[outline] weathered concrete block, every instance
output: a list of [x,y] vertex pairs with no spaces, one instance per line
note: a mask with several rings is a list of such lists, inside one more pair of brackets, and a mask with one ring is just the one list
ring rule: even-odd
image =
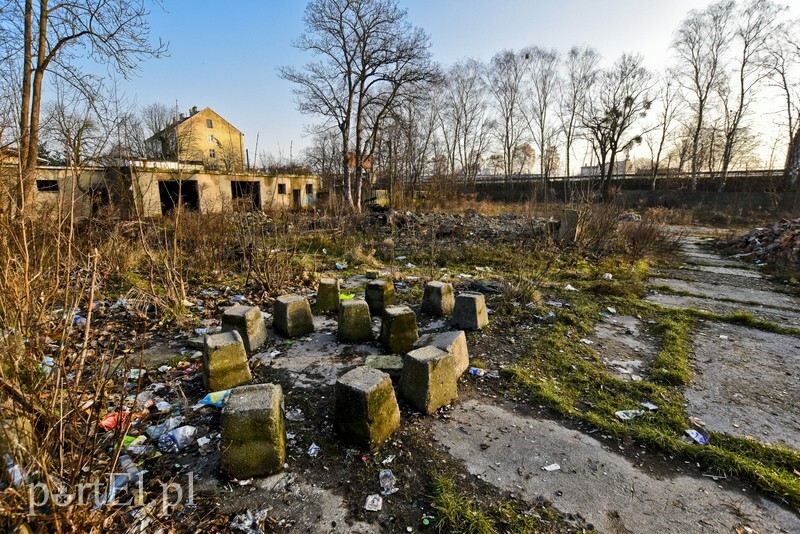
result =
[[393,282],[385,280],[373,280],[368,283],[365,290],[365,299],[369,306],[370,312],[373,316],[381,315],[385,308],[394,304],[395,300],[395,290]]
[[456,371],[459,376],[465,372],[469,366],[469,359],[467,342],[465,332],[460,330],[423,335],[413,346],[414,349],[421,348],[425,346],[433,346],[450,354],[454,359],[454,363]]
[[363,342],[372,340],[372,331],[371,318],[368,304],[363,300],[354,300],[344,301],[340,304],[338,319],[338,326],[337,335],[339,340],[347,342]]
[[366,278],[373,280],[377,279],[379,275],[379,271],[375,269],[371,269],[366,271]]
[[403,357],[399,355],[370,355],[365,358],[365,366],[371,368],[376,369],[389,374],[392,380],[399,380],[403,366]]
[[0,460],[6,453],[13,457],[26,456],[33,452],[33,447],[35,436],[33,425],[30,420],[22,416],[0,418]]
[[244,479],[274,474],[283,468],[286,456],[285,446],[284,405],[281,386],[273,384],[254,384],[233,389],[222,410],[221,425],[221,466],[223,471],[233,478]]
[[357,367],[344,375],[336,382],[335,393],[334,424],[337,431],[342,437],[364,448],[374,449],[384,441],[400,426],[400,414],[391,380],[388,374],[368,367]]
[[340,280],[331,278],[322,278],[319,283],[315,308],[316,313],[336,312],[339,308],[340,304]]
[[433,346],[427,346],[409,352],[405,357],[400,383],[401,394],[417,409],[427,414],[431,414],[441,407],[450,404],[457,396],[457,384],[458,374],[456,370],[454,357],[446,352]]
[[415,313],[408,306],[388,306],[383,310],[380,337],[380,341],[383,347],[388,351],[395,354],[402,354],[410,350],[419,337]]
[[248,363],[246,351],[240,334],[236,330],[205,336],[203,356],[203,381],[206,388],[211,391],[218,391],[228,389],[248,383],[253,379]]
[[248,353],[252,352],[259,348],[266,340],[268,336],[266,324],[262,315],[260,308],[256,306],[246,306],[237,304],[224,310],[222,320],[222,331],[226,332],[235,330],[241,335],[245,348]]
[[439,281],[433,281],[425,284],[422,306],[422,311],[431,315],[438,316],[446,316],[452,314],[455,301],[454,290],[451,284]]
[[463,292],[456,297],[453,313],[452,323],[455,327],[467,330],[475,330],[480,329],[488,325],[488,314],[483,294],[476,292]]
[[571,243],[577,239],[580,231],[578,214],[577,210],[567,209],[562,211],[562,217],[560,223],[558,236],[559,240]]
[[307,300],[301,296],[295,295],[284,295],[277,298],[275,303],[273,325],[276,332],[285,337],[296,337],[307,334],[314,331],[313,318],[310,306]]

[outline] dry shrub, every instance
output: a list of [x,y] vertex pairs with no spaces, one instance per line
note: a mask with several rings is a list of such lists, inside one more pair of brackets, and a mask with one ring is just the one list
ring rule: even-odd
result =
[[581,228],[578,238],[578,245],[587,252],[597,257],[605,256],[618,249],[617,220],[622,211],[618,203],[610,203],[606,204],[586,204],[579,211],[579,221],[581,221]]

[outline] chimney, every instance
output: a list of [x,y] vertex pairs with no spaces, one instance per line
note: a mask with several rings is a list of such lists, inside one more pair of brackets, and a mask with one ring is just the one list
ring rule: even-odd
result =
[[185,118],[185,114],[184,113],[180,113],[179,116],[179,118],[182,122]]
[[190,116],[192,116],[198,112],[198,110],[197,106],[193,106],[190,110]]

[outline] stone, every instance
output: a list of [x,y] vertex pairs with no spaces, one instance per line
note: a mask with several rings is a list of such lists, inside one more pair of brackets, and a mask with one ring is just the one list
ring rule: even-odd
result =
[[248,306],[237,304],[224,310],[222,318],[222,331],[225,332],[236,330],[242,338],[246,351],[251,353],[260,347],[268,338],[267,328],[260,308],[256,306]]
[[452,355],[434,346],[426,346],[407,353],[405,357],[400,383],[400,391],[404,398],[417,409],[427,414],[432,414],[438,409],[451,403],[457,396],[457,384],[458,374],[455,367],[455,360]]
[[365,289],[365,299],[369,306],[371,315],[376,316],[381,315],[386,307],[393,305],[395,301],[395,290],[393,282],[385,280],[373,280],[368,283]]
[[452,284],[439,281],[433,281],[425,284],[422,306],[422,312],[435,316],[447,316],[452,314],[455,301],[454,290]]
[[291,338],[301,336],[313,332],[314,330],[313,318],[310,306],[307,300],[301,296],[295,295],[284,295],[277,298],[275,303],[273,325],[276,332],[285,337]]
[[334,312],[338,311],[340,304],[340,280],[331,278],[322,278],[319,283],[315,308],[315,312],[319,313]]
[[376,369],[389,374],[392,380],[399,380],[403,366],[403,357],[399,355],[368,355],[365,359],[365,366],[371,368]]
[[236,330],[205,336],[203,356],[203,381],[206,388],[210,391],[221,391],[252,382],[252,375],[248,364],[247,355],[241,336]]
[[419,337],[415,313],[408,306],[388,306],[383,310],[380,337],[381,344],[389,353],[402,354],[410,350]]
[[464,373],[469,367],[469,362],[468,347],[465,332],[462,330],[428,334],[421,336],[419,340],[414,344],[413,348],[415,349],[430,345],[444,351],[453,356],[455,368],[458,376]]
[[233,389],[222,410],[221,419],[221,469],[232,478],[241,479],[271,475],[283,469],[286,456],[286,441],[284,421],[284,403],[281,385],[269,384],[254,384]]
[[579,225],[578,210],[566,209],[562,211],[562,216],[559,228],[558,236],[559,240],[570,243],[575,242],[579,235]]
[[357,445],[373,451],[400,426],[400,414],[391,379],[388,374],[368,367],[357,367],[338,379],[335,388],[334,426],[341,437]]
[[370,311],[366,301],[353,299],[348,301],[343,301],[340,305],[338,319],[338,323],[337,336],[340,341],[349,342],[360,342],[371,341],[373,338]]
[[488,314],[483,294],[476,292],[463,292],[456,297],[451,323],[457,328],[468,330],[477,330],[483,328],[488,325]]
[[192,349],[199,350],[204,350],[204,337],[202,336],[190,337],[187,342],[187,346]]
[[372,280],[374,280],[378,278],[380,274],[378,270],[374,269],[371,269],[366,271],[366,278]]

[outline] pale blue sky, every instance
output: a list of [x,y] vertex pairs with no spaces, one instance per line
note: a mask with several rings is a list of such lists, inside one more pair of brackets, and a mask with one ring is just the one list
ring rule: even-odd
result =
[[[244,132],[246,146],[253,155],[256,136],[260,132],[259,148],[288,159],[290,141],[296,158],[310,141],[303,135],[303,126],[315,120],[296,112],[290,84],[277,76],[276,67],[287,64],[302,64],[307,59],[290,46],[303,30],[302,18],[306,3],[302,0],[239,0],[226,2],[202,0],[164,0],[164,10],[154,9],[152,15],[153,34],[170,42],[170,57],[146,62],[138,75],[122,86],[127,96],[140,104],[158,101],[186,110],[194,105],[213,108]],[[566,50],[573,45],[585,43],[596,47],[609,64],[624,51],[640,51],[651,68],[660,69],[667,61],[673,32],[689,10],[707,5],[708,1],[698,0],[399,0],[413,23],[424,28],[431,35],[433,59],[446,65],[467,56],[486,61],[501,49],[536,45]]]

